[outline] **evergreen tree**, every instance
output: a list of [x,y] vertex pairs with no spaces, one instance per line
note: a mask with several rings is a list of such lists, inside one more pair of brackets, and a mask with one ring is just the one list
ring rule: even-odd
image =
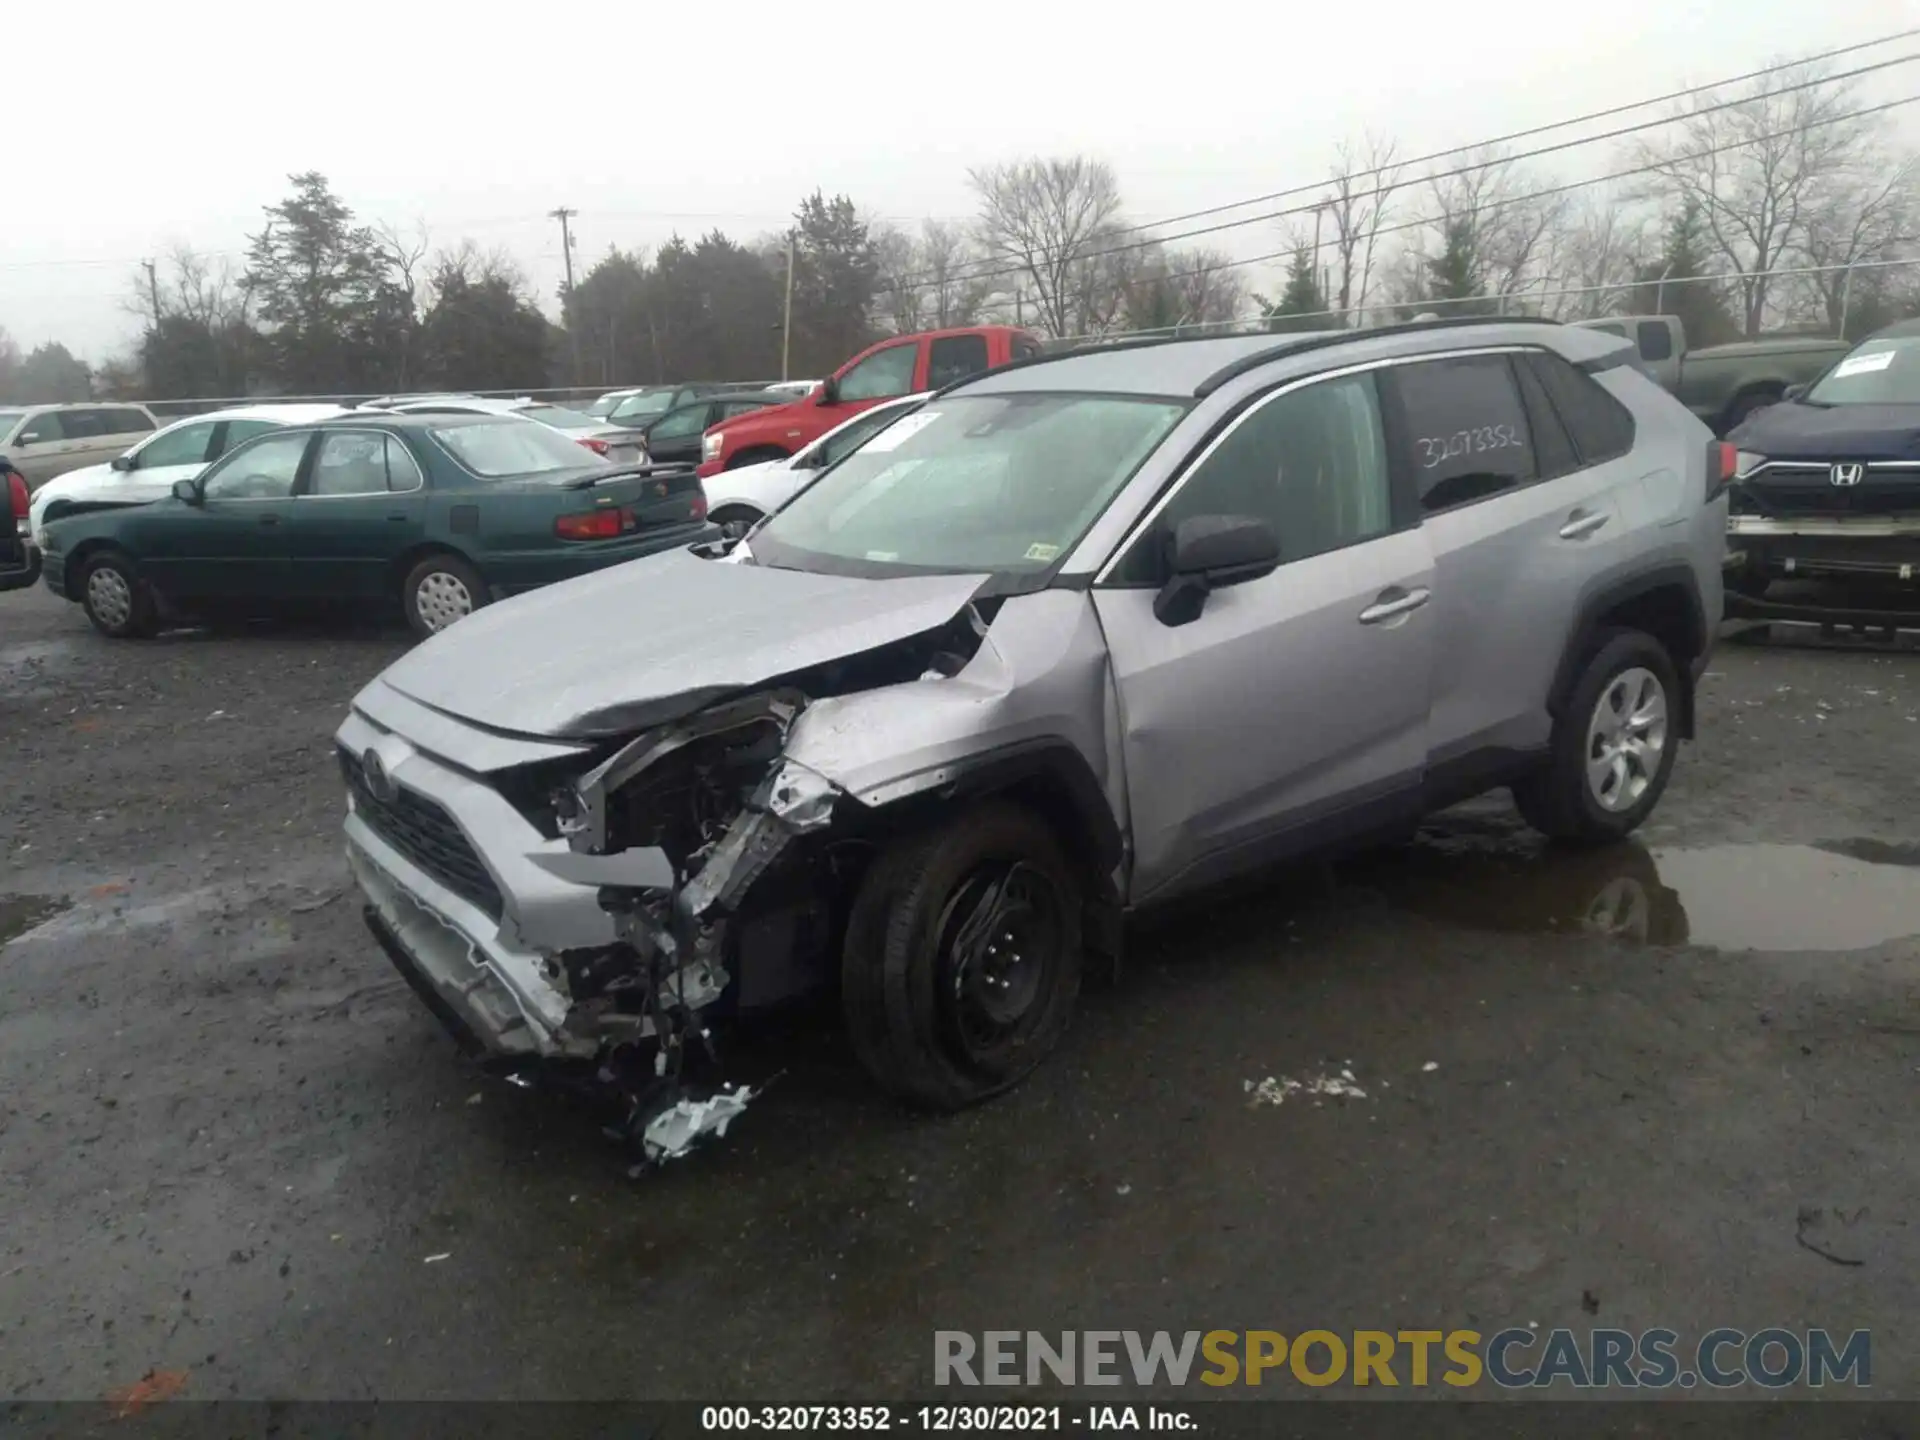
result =
[[1313,247],[1304,241],[1294,246],[1289,262],[1285,286],[1279,300],[1265,309],[1268,330],[1275,333],[1304,332],[1336,328],[1335,320],[1325,313],[1329,308],[1315,269]]
[[1704,216],[1698,201],[1689,197],[1667,223],[1659,256],[1638,272],[1630,306],[1632,313],[1673,315],[1681,319],[1690,349],[1722,343],[1738,338],[1742,330],[1728,306],[1723,286],[1699,279],[1710,274]]

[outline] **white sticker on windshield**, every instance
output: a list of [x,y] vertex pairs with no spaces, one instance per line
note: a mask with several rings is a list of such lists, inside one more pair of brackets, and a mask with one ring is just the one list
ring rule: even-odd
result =
[[920,430],[935,422],[939,416],[923,412],[903,417],[881,431],[866,443],[865,449],[869,451],[882,452],[893,450]]
[[1897,353],[1893,348],[1849,356],[1839,364],[1834,373],[1836,378],[1883,370],[1891,364]]
[[1050,562],[1058,556],[1060,549],[1058,545],[1043,543],[1036,543],[1029,546],[1025,554],[1025,559],[1042,562]]

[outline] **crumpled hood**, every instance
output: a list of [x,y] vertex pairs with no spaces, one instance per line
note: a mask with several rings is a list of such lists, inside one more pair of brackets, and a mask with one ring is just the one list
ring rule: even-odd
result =
[[864,579],[714,562],[679,548],[614,567],[484,608],[415,648],[381,675],[381,681],[424,705],[488,727],[525,735],[581,737],[626,734],[688,714],[722,698],[823,662],[858,654],[938,628],[958,614],[989,577],[984,574]]
[[1814,406],[1789,401],[1770,406],[1753,414],[1727,437],[1740,448],[1774,459],[1826,461],[1920,459],[1920,405],[1889,404]]

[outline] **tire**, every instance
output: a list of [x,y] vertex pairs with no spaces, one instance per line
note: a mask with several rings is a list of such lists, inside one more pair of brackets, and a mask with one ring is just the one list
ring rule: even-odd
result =
[[142,579],[131,557],[117,549],[94,552],[81,562],[75,587],[88,619],[101,634],[114,639],[147,638],[157,630],[157,605],[150,586]]
[[[992,800],[933,829],[900,838],[867,872],[850,913],[842,963],[842,1009],[854,1050],[874,1079],[895,1097],[924,1108],[951,1112],[982,1101],[1019,1083],[1052,1050],[1070,1021],[1082,974],[1081,886],[1053,831],[1033,813],[1008,803]],[[997,900],[1015,907],[998,941],[984,935],[968,946],[964,932]],[[989,946],[1012,935],[1015,959],[989,966]]]
[[1735,594],[1754,599],[1764,598],[1772,581],[1764,570],[1751,566],[1742,566],[1726,572],[1723,579],[1724,587]]
[[402,582],[401,593],[407,621],[414,634],[423,638],[436,634],[487,603],[487,590],[477,571],[463,558],[446,551],[427,555],[413,566]]
[[[1619,629],[1603,632],[1552,731],[1547,762],[1539,771],[1512,787],[1513,798],[1528,824],[1552,838],[1574,844],[1603,844],[1627,836],[1651,813],[1669,779],[1678,748],[1675,708],[1681,694],[1673,659],[1658,641],[1642,631]],[[1640,718],[1614,734],[1623,738],[1634,734],[1642,742],[1617,753],[1614,763],[1603,768],[1589,763],[1596,751],[1614,744],[1608,733],[1621,713]],[[1647,741],[1657,739],[1657,751],[1649,756]]]
[[761,446],[743,450],[730,457],[723,469],[728,470],[787,458],[789,452],[774,446]]

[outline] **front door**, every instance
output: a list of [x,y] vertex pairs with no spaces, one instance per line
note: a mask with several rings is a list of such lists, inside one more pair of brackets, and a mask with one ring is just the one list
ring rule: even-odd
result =
[[164,592],[181,599],[253,597],[263,599],[287,598],[292,592],[286,575],[288,552],[286,536],[296,484],[313,432],[277,432],[236,449],[210,468],[199,482],[199,500],[191,504],[173,499],[134,511],[127,522],[129,537],[149,574]]
[[[1434,641],[1429,599],[1434,572],[1425,537],[1394,496],[1378,391],[1373,375],[1319,380],[1258,399],[1209,447],[1151,524],[1094,591],[1117,686],[1134,848],[1130,900],[1160,898],[1271,860],[1411,819],[1416,813],[1425,759],[1429,675]],[[1170,627],[1153,615],[1154,595],[1163,581],[1167,540],[1180,520],[1205,515],[1257,516],[1274,525],[1284,559],[1270,575],[1212,593],[1197,620]]]
[[323,431],[306,475],[293,502],[286,533],[291,584],[300,598],[318,600],[365,600],[397,592],[391,564],[420,533],[424,509],[424,483],[418,466],[399,439],[381,431]]

